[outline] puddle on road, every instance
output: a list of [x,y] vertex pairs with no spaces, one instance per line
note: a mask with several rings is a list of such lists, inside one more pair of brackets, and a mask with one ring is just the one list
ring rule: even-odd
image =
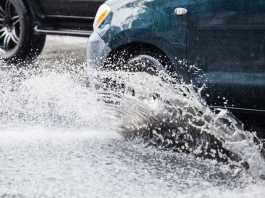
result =
[[[121,72],[103,73],[96,73],[88,79],[81,77],[82,73],[72,60],[59,69],[56,62],[52,68],[40,62],[41,67],[28,69],[4,69],[0,71],[0,197],[83,197],[89,194],[92,197],[153,197],[212,197],[213,193],[217,197],[264,197],[264,182],[258,177],[265,173],[265,165],[260,153],[260,147],[253,141],[254,136],[250,133],[242,130],[239,123],[229,112],[222,110],[214,112],[206,105],[197,92],[187,85],[176,83],[171,79],[163,77],[156,77],[141,73],[125,73]],[[211,159],[216,157],[226,163],[221,163]],[[245,161],[250,166],[247,171],[244,166]]]

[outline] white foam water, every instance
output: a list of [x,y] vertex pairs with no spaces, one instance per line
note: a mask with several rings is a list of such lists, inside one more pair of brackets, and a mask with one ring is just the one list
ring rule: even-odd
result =
[[118,130],[122,135],[130,139],[138,137],[146,143],[154,145],[163,149],[172,150],[180,152],[191,153],[196,156],[207,158],[216,159],[219,161],[226,161],[226,159],[247,164],[250,168],[249,171],[256,177],[263,176],[265,169],[264,157],[261,153],[264,146],[257,139],[255,135],[243,130],[242,123],[226,110],[219,109],[214,111],[208,107],[201,97],[199,92],[194,90],[192,85],[188,85],[176,81],[165,74],[157,77],[144,73],[128,73],[120,72],[112,73],[108,72],[103,74],[101,71],[99,79],[102,79],[98,84],[102,84],[104,78],[102,91],[106,93],[106,86],[114,92],[110,100],[112,104],[117,104],[115,111],[119,111],[120,122]]

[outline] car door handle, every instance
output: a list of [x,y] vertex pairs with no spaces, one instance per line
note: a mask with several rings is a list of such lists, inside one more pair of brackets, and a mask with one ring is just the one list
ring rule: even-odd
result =
[[182,7],[179,7],[174,10],[176,11],[174,11],[177,16],[183,16],[187,14],[188,12],[188,10],[187,9]]

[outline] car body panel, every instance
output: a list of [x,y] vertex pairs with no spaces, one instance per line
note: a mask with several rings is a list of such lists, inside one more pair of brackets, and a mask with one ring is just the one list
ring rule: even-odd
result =
[[[110,25],[110,29],[106,31],[104,28],[97,31],[102,37],[103,40],[107,42],[107,44],[112,50],[124,45],[131,43],[142,43],[151,44],[158,47],[172,58],[172,61],[186,59],[186,52],[185,48],[186,44],[186,18],[169,18],[174,12],[174,8],[177,3],[173,1],[158,1],[148,0],[144,1],[140,0],[132,0],[120,2],[116,0],[107,2],[115,12],[114,11]],[[162,4],[165,9],[161,9]]]
[[[215,105],[222,105],[222,101],[219,97],[223,97],[228,101],[227,106],[239,108],[254,109],[264,109],[264,103],[261,99],[264,94],[264,69],[264,61],[252,56],[264,54],[264,46],[262,50],[257,41],[258,32],[253,29],[253,24],[248,22],[252,15],[249,12],[249,1],[245,0],[204,0],[206,1],[192,0],[193,5],[188,5],[188,8],[191,12],[189,16],[190,32],[188,54],[190,60],[204,70],[208,80],[208,85],[210,96],[209,100]],[[256,101],[254,104],[249,101]],[[259,35],[259,41],[261,41]]]
[[76,17],[94,17],[96,13],[97,9],[104,1],[105,0],[25,0],[29,6],[30,5],[35,4],[35,8],[37,6],[41,13],[37,13],[46,16],[59,16],[64,17],[62,16],[69,17],[71,16]]
[[92,31],[93,27],[92,26],[95,15],[98,8],[105,0],[23,0],[25,5],[27,6],[34,20],[34,24],[40,27],[40,29],[48,29],[50,33],[53,30],[68,30],[83,31],[81,30]]
[[[138,0],[110,0],[106,2],[112,9],[112,19],[97,30],[94,34],[98,34],[108,47],[113,50],[130,43],[138,42],[150,44],[160,49],[173,61],[177,71],[181,73],[186,72],[191,72],[185,75],[189,76],[191,80],[199,85],[206,84],[207,88],[205,94],[206,100],[213,106],[218,106],[236,109],[256,110],[265,111],[265,103],[263,98],[265,94],[265,40],[264,36],[265,24],[264,16],[265,10],[265,2],[260,0],[255,1],[241,0],[181,0],[177,1],[167,0],[148,0],[144,1]],[[188,10],[187,14],[183,16],[178,16],[174,13],[176,8],[184,8]],[[188,63],[185,70],[179,70],[179,61],[183,59]],[[189,68],[194,65],[201,71],[194,75]]]

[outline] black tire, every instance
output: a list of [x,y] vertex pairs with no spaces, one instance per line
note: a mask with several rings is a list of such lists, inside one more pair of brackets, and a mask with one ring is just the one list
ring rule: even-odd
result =
[[146,72],[150,74],[155,75],[162,71],[170,72],[171,70],[171,64],[168,58],[160,51],[154,48],[148,47],[150,46],[132,46],[114,51],[106,61],[104,70],[105,69],[117,70],[121,70],[133,72]]
[[133,71],[134,70],[141,72],[145,72],[148,73],[152,75],[157,75],[159,72],[164,70],[164,67],[162,61],[158,58],[152,54],[141,54],[129,59],[127,64],[130,69],[131,67]]
[[0,3],[0,58],[9,63],[17,63],[34,60],[41,52],[44,47],[46,38],[46,34],[38,34],[34,32],[34,28],[32,19],[29,13],[26,8],[20,0],[1,0]]

